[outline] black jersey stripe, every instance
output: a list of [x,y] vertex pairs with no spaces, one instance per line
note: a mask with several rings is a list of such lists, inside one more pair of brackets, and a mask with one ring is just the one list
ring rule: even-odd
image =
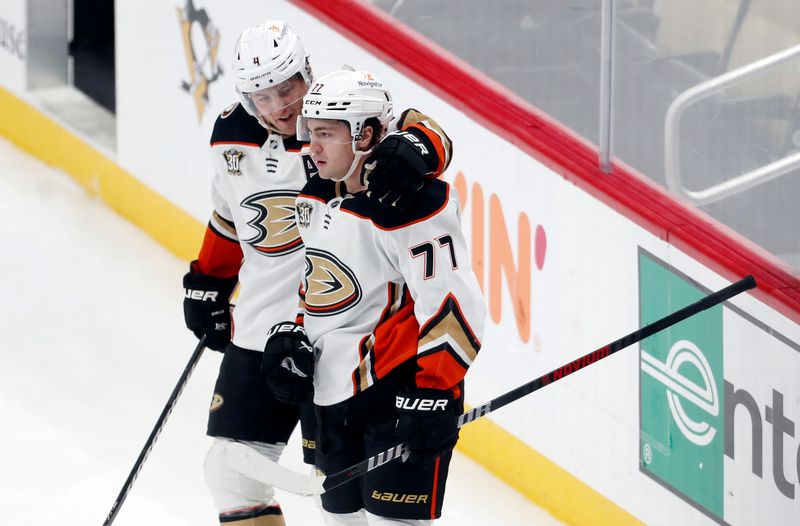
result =
[[298,152],[300,151],[309,144],[309,142],[303,141],[298,140],[296,136],[289,137],[284,137],[283,139],[284,149],[288,152]]
[[212,133],[210,141],[212,145],[220,143],[242,143],[259,147],[263,145],[266,141],[268,136],[268,131],[259,123],[257,119],[247,113],[240,103],[234,110],[225,117],[219,116],[216,121]]
[[350,213],[360,218],[369,220],[378,228],[384,230],[393,230],[403,228],[426,220],[442,211],[449,201],[450,185],[440,180],[432,180],[425,183],[423,189],[419,191],[415,205],[404,210],[399,210],[393,207],[385,207],[370,200],[364,192],[358,193],[351,199],[346,199],[341,206],[342,211]]
[[338,196],[337,185],[334,181],[323,179],[317,175],[309,179],[300,192],[299,197],[315,199],[326,203]]

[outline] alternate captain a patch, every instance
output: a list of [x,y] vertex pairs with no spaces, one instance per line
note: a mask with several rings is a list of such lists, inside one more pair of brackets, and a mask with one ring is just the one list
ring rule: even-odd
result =
[[352,271],[334,255],[322,250],[306,248],[306,267],[304,275],[306,314],[312,316],[332,316],[347,311],[361,301],[362,293],[361,287]]
[[310,155],[305,154],[301,156],[302,158],[307,180],[311,179],[313,177],[318,174],[318,169],[316,165]]
[[223,152],[223,156],[226,162],[227,174],[234,176],[241,176],[240,164],[241,160],[246,155],[241,151],[232,149],[228,149]]

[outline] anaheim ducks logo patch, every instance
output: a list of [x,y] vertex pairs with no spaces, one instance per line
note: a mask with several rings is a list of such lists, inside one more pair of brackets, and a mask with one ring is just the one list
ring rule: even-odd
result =
[[294,252],[302,247],[302,243],[296,223],[295,216],[295,199],[299,191],[277,190],[258,193],[250,196],[241,202],[241,207],[256,211],[256,216],[247,223],[256,230],[255,235],[244,240],[259,252],[267,256],[277,256]]
[[213,412],[217,410],[224,404],[224,400],[222,396],[216,393],[214,393],[209,410],[211,412]]
[[306,266],[304,278],[306,292],[305,301],[307,314],[313,316],[331,316],[347,311],[358,303],[362,296],[361,288],[353,272],[337,258],[332,254],[322,250],[307,248],[305,256]]

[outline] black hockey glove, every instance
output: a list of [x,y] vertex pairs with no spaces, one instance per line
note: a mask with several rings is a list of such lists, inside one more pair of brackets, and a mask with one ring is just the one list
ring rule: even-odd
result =
[[261,371],[262,377],[277,400],[286,403],[298,403],[312,399],[313,393],[314,353],[303,326],[290,322],[284,322],[275,325],[270,329],[263,357]]
[[400,131],[389,134],[377,145],[362,169],[362,181],[368,186],[367,195],[370,199],[388,207],[403,209],[410,207],[414,202],[417,194],[430,174],[434,173],[439,163],[439,158],[430,140],[420,131],[412,129],[408,131]]
[[397,431],[399,438],[407,444],[409,451],[409,462],[431,463],[439,456],[453,449],[457,441],[459,432],[457,425],[457,405],[454,400],[452,392],[443,390],[414,388],[396,396],[397,420]]
[[189,272],[183,277],[184,295],[183,307],[186,326],[198,337],[206,336],[206,346],[211,349],[222,352],[230,341],[231,335],[230,297],[238,281],[237,277],[227,278],[222,278],[201,274],[194,271],[192,263]]

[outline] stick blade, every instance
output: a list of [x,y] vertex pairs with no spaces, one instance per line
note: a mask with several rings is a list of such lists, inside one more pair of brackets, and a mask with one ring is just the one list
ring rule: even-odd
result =
[[324,492],[323,483],[326,477],[318,475],[308,475],[296,472],[277,463],[263,456],[255,450],[244,444],[232,441],[225,446],[223,454],[230,467],[242,474],[261,483],[281,489],[297,495],[308,496],[318,495]]

